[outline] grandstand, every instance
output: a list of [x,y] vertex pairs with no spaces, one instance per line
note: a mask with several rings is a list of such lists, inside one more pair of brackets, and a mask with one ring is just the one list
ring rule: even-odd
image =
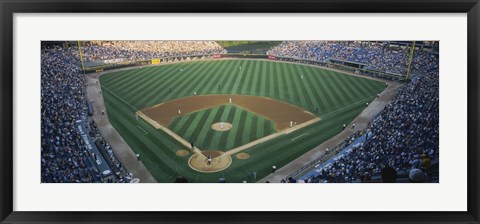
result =
[[243,50],[241,41],[98,41],[42,41],[41,66],[41,183],[58,183],[221,182],[319,183],[439,182],[439,84],[438,41],[311,41],[245,42]]

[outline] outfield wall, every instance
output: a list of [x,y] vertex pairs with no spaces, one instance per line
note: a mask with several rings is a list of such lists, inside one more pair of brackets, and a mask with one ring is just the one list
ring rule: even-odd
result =
[[[298,58],[258,54],[247,54],[229,53],[227,54],[195,55],[189,55],[174,57],[160,58],[138,61],[125,61],[118,63],[104,64],[102,65],[89,67],[85,68],[85,73],[90,73],[101,72],[114,69],[139,66],[156,65],[164,63],[186,61],[216,59],[227,58],[250,59],[261,59],[285,61],[303,64],[307,64],[336,69],[352,73],[359,75],[366,76],[388,80],[402,83],[410,81],[404,75],[389,73],[379,71],[364,69],[363,66],[348,62],[331,62],[310,60]],[[352,64],[352,66],[348,65]]]

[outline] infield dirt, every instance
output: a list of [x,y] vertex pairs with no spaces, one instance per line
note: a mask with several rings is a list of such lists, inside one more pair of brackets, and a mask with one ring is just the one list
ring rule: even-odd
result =
[[311,120],[317,117],[313,114],[297,106],[284,102],[264,97],[251,96],[245,95],[232,95],[228,94],[220,95],[210,95],[201,95],[181,98],[159,104],[149,108],[140,111],[152,120],[165,127],[167,127],[176,117],[191,113],[226,104],[232,104],[264,117],[275,123],[275,129],[279,131],[290,128],[290,121],[296,122],[297,125]]

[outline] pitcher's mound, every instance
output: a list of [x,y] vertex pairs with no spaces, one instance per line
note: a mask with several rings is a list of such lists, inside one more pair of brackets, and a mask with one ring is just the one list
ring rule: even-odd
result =
[[214,123],[211,127],[213,130],[218,131],[227,131],[231,129],[232,128],[232,124],[227,122],[217,122],[219,123]]
[[186,150],[178,150],[175,152],[177,156],[182,157],[186,156],[190,153]]
[[[199,172],[208,173],[212,173],[221,171],[227,168],[231,165],[232,161],[230,155],[224,155],[223,156],[224,152],[216,150],[207,150],[202,152],[202,155],[198,154],[197,153],[191,156],[188,162],[190,167],[195,170]],[[209,165],[208,161],[208,156],[211,156],[212,159]]]
[[241,152],[243,153],[238,153],[236,156],[236,158],[244,160],[245,159],[247,159],[251,156],[247,153],[245,153]]

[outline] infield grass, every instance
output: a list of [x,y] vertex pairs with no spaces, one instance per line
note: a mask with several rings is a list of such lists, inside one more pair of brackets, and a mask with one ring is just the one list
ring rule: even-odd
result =
[[[225,151],[246,144],[255,140],[266,136],[275,132],[274,125],[271,121],[246,110],[233,105],[223,105],[221,106],[212,108],[189,114],[176,118],[169,126],[170,129],[203,150],[218,150]],[[212,123],[227,122],[232,124],[232,128],[226,132],[216,131],[211,128]],[[193,126],[197,128],[190,128]]]

